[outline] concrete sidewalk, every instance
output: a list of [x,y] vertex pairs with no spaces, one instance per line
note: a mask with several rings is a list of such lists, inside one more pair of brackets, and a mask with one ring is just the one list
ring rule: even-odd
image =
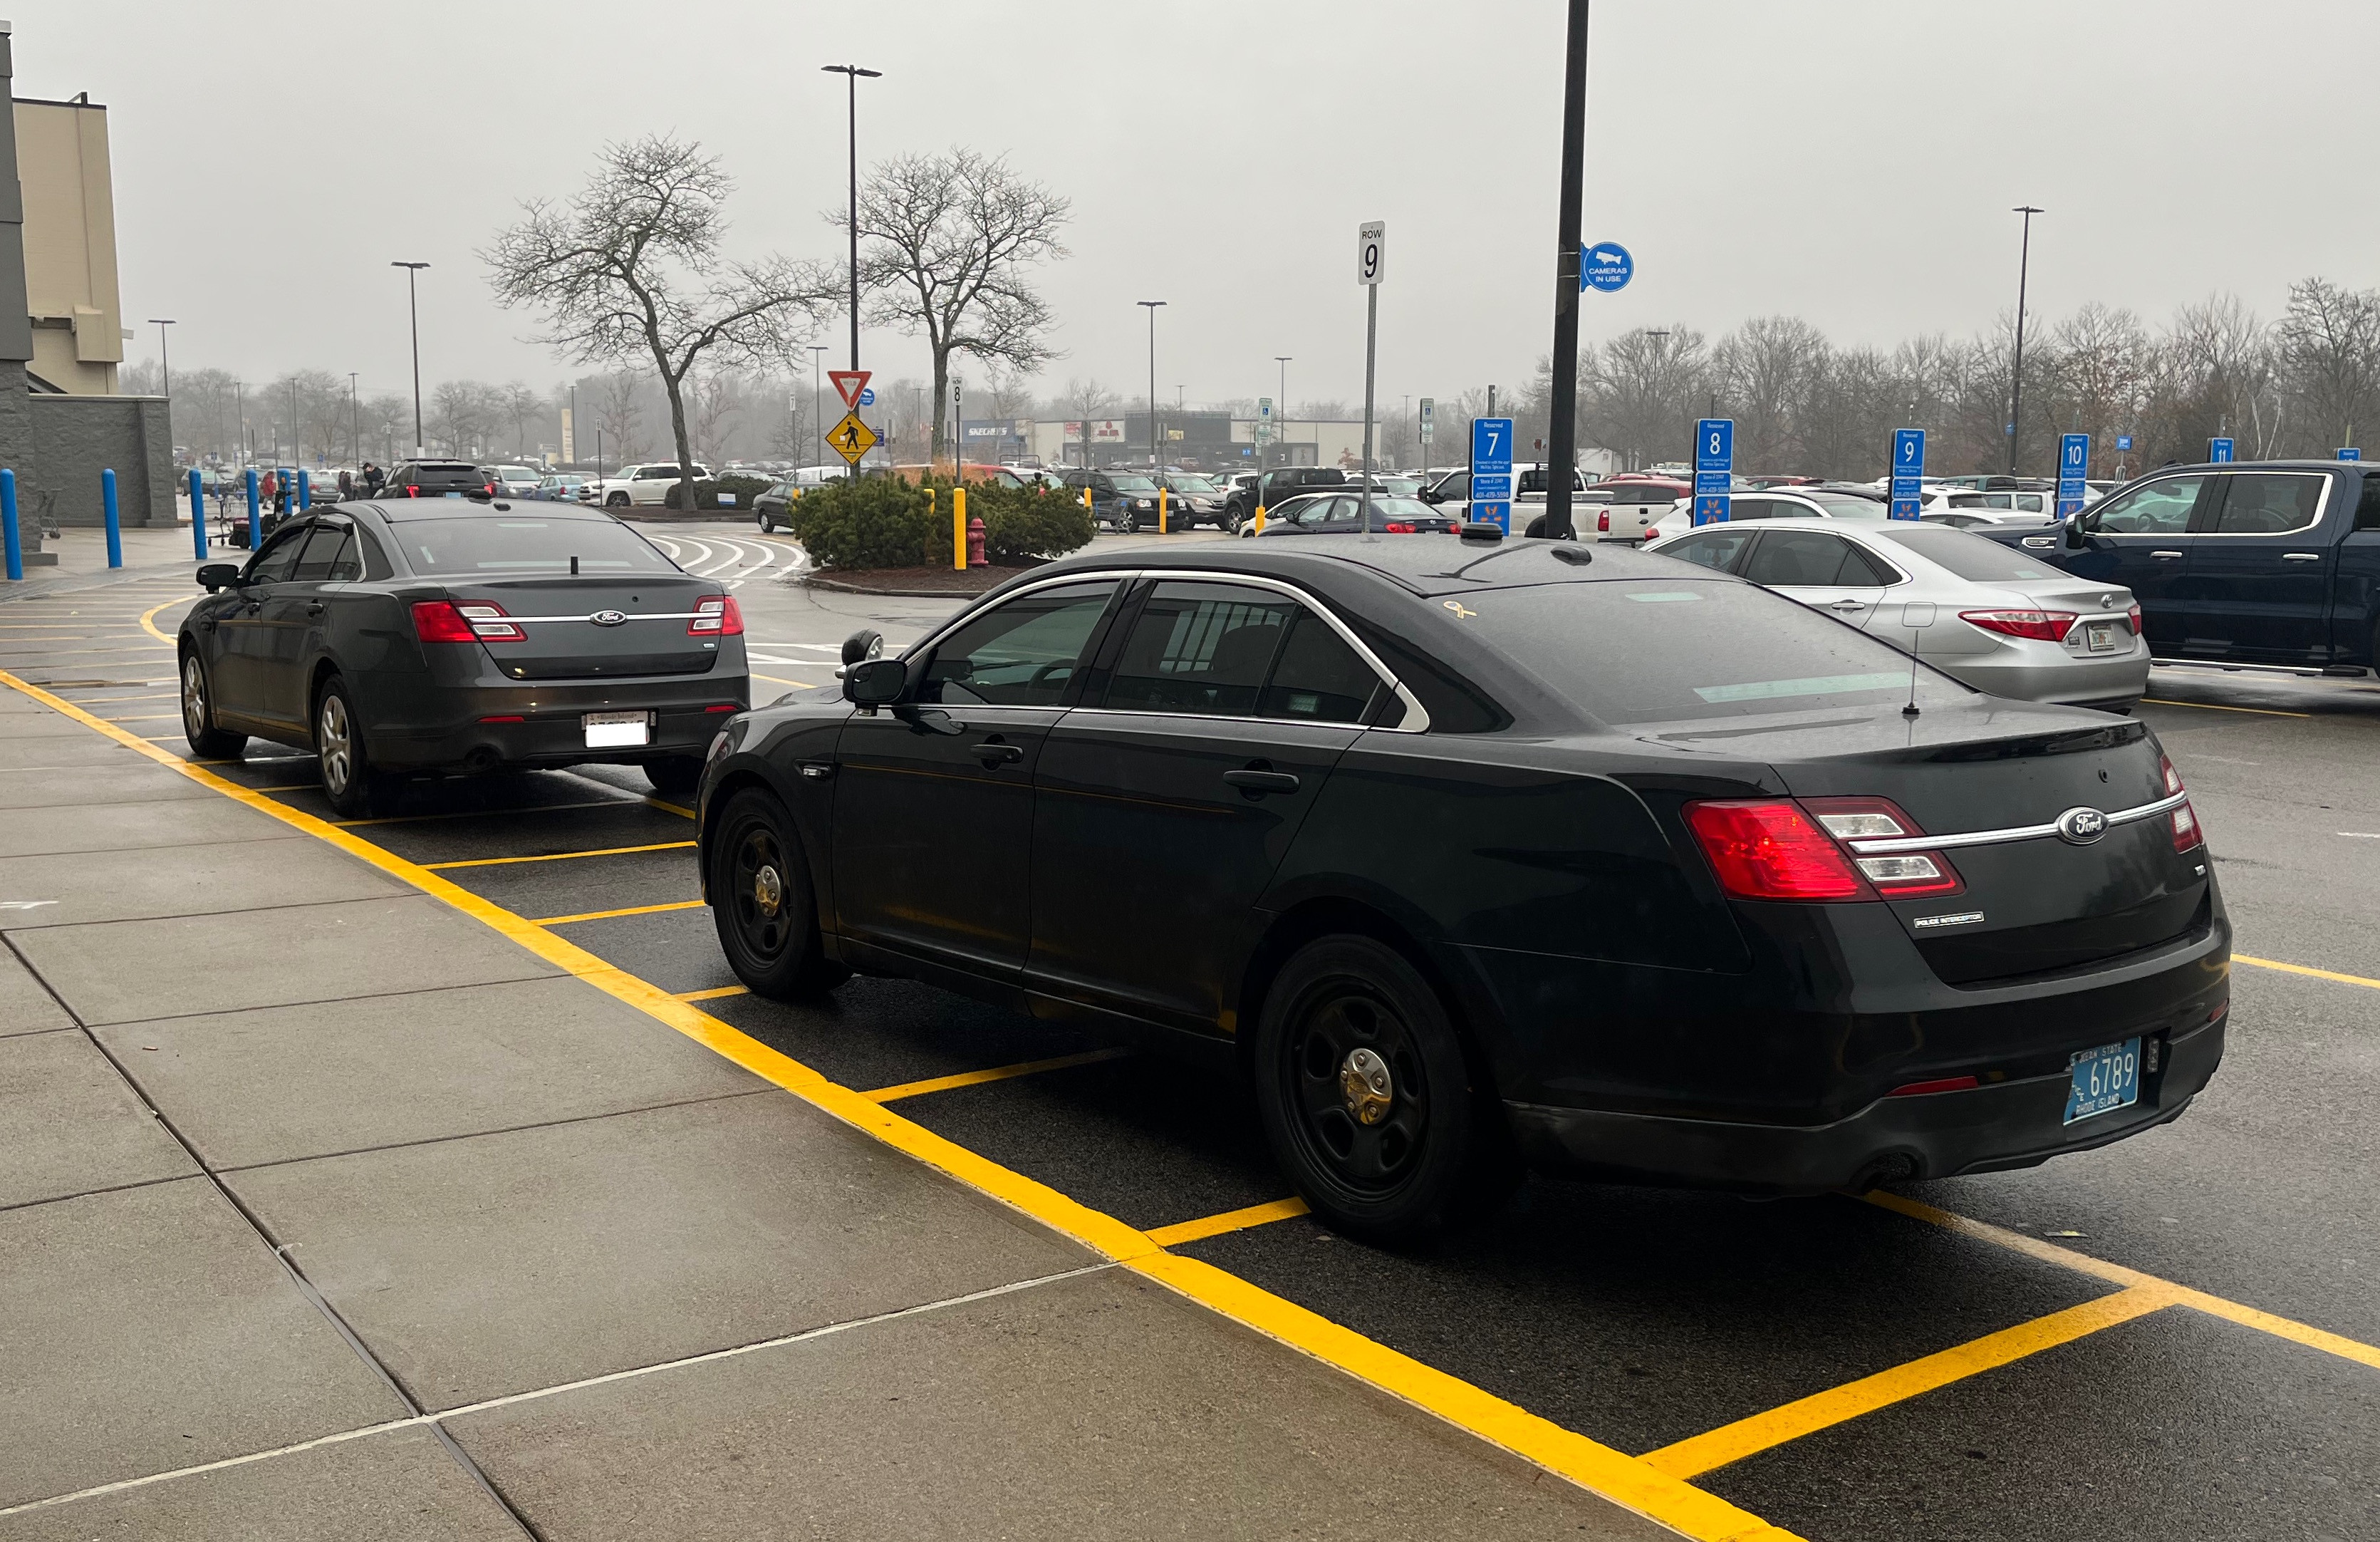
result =
[[1199,1305],[847,1125],[432,896],[9,689],[0,693],[0,1538],[655,1538],[1053,1536],[1654,1537],[1666,1530]]

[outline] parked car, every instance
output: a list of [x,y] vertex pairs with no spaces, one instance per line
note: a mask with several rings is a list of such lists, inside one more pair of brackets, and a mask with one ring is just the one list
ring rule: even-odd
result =
[[1226,493],[1225,527],[1236,533],[1259,507],[1269,508],[1305,491],[1345,486],[1349,479],[1336,467],[1281,467],[1265,470],[1249,482],[1235,475],[1232,490]]
[[[1366,529],[1359,487],[1305,494],[1287,499],[1278,510],[1269,509],[1261,530],[1252,519],[1238,531],[1241,538],[1362,533]],[[1372,498],[1368,530],[1379,534],[1448,533],[1459,529],[1459,522],[1438,508],[1413,497],[1376,494]]]
[[1222,529],[1228,526],[1224,490],[1202,474],[1169,469],[1161,476],[1160,484],[1168,492],[1167,522],[1170,528],[1189,529],[1203,522]]
[[1069,494],[1079,497],[1087,489],[1089,493],[1094,522],[1116,529],[1134,531],[1155,528],[1158,523],[1158,485],[1146,476],[1132,472],[1075,469],[1064,473],[1063,487]]
[[[617,475],[600,479],[590,499],[608,508],[662,506],[671,488],[679,485],[683,476],[678,463],[648,463],[623,467]],[[697,465],[691,467],[692,478],[698,481],[711,480],[711,474],[707,467]]]
[[[1795,488],[1755,492],[1737,491],[1730,493],[1730,521],[1745,522],[1776,518],[1825,518],[1879,523],[1889,520],[1889,504],[1872,496]],[[1673,536],[1693,528],[1691,489],[1686,496],[1660,515],[1647,539],[1656,540]]]
[[698,813],[704,891],[728,965],[755,993],[786,999],[830,990],[855,968],[1046,1005],[1073,1023],[1242,1069],[1276,1162],[1318,1219],[1365,1237],[1407,1242],[1494,1209],[1517,1165],[1768,1193],[1815,1193],[2030,1165],[2122,1139],[2180,1116],[2217,1067],[2228,1017],[2229,924],[2186,790],[2144,723],[1978,694],[1874,638],[1747,583],[1633,550],[1465,537],[1446,540],[1265,540],[1076,555],[1013,579],[891,657],[871,631],[845,642],[843,689],[800,692],[732,720],[705,767]]
[[2121,585],[2138,596],[2150,650],[2159,661],[2219,662],[2228,667],[2356,676],[2380,663],[2380,477],[2357,463],[2298,459],[2159,468],[2047,529],[1994,528],[1983,534],[2093,583]]
[[487,468],[496,484],[500,495],[517,498],[533,498],[538,496],[544,474],[535,467],[516,464],[499,464]]
[[537,490],[530,496],[541,501],[568,503],[579,500],[581,491],[589,485],[592,480],[576,473],[549,473],[540,479]]
[[402,461],[392,467],[380,496],[386,498],[493,497],[496,487],[487,472],[470,462],[440,460]]
[[[1524,504],[1542,507],[1548,484],[1548,471],[1544,463],[1516,463],[1513,468],[1512,526],[1517,532],[1533,517],[1534,510],[1523,508]],[[1422,500],[1436,506],[1458,521],[1470,520],[1471,476],[1469,468],[1457,468],[1417,493]],[[1573,504],[1587,486],[1582,474],[1572,468]]]
[[1973,534],[1915,521],[1879,523],[1791,518],[1712,525],[1653,544],[1646,550],[1744,577],[1863,630],[1982,691],[2020,699],[2126,710],[2145,692],[2151,660],[2131,592],[2120,586],[2091,583]]
[[193,606],[176,639],[186,737],[198,757],[234,758],[250,735],[315,752],[328,800],[340,814],[361,818],[394,796],[402,775],[599,762],[638,763],[660,791],[690,791],[717,726],[750,700],[740,610],[716,581],[689,577],[638,533],[599,513],[508,502],[466,510],[442,501],[343,502],[335,512],[292,520],[242,565],[204,564],[196,576],[208,595]]

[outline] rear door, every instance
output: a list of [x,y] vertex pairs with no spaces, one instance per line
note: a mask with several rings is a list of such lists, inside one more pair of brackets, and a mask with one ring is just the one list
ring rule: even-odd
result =
[[215,629],[217,652],[212,663],[217,710],[253,722],[281,722],[267,708],[272,699],[273,629],[266,621],[265,610],[289,583],[310,529],[306,527],[285,528],[270,537],[244,570],[238,606],[225,610]]
[[1250,584],[1170,579],[1149,585],[1093,674],[1097,698],[1069,712],[1051,733],[1040,761],[1034,821],[1031,973],[1044,989],[1184,1026],[1227,1022],[1238,963],[1253,935],[1256,906],[1336,762],[1356,736],[1378,679],[1330,621],[1284,590]]
[[2155,655],[2182,658],[2208,650],[2192,645],[2186,577],[2194,544],[2193,517],[2216,478],[2204,472],[2155,478],[2114,495],[2076,516],[2086,545],[2079,552],[2063,547],[2056,531],[2024,539],[2022,550],[2093,582],[2129,588],[2143,610],[2144,632]]
[[2202,502],[2181,601],[2192,653],[2250,662],[2322,665],[2330,660],[2328,610],[2338,544],[2326,516],[2334,480],[2327,472],[2245,470],[2215,475],[2209,495]]
[[1888,585],[1895,577],[1879,561],[1848,540],[1825,530],[1770,528],[1758,532],[1757,540],[1742,568],[1742,577],[1856,626],[1865,626],[1874,615]]

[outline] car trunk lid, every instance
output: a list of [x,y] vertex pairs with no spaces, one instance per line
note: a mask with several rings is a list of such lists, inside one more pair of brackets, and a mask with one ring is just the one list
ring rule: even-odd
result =
[[480,627],[481,644],[506,676],[523,680],[603,678],[640,675],[700,674],[711,670],[738,639],[688,632],[700,599],[722,593],[717,584],[687,576],[646,574],[630,577],[534,577],[448,582],[449,596],[458,607],[495,605],[521,637],[488,637],[488,626]]

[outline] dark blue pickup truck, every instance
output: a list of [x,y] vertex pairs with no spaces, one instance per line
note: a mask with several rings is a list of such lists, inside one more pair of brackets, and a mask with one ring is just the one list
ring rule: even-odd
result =
[[2380,662],[2380,462],[2368,474],[2362,463],[2306,460],[2169,467],[2143,476],[2053,528],[1979,528],[1974,530],[2082,577],[2130,589],[2143,610],[2145,636],[2155,657],[2358,675]]

